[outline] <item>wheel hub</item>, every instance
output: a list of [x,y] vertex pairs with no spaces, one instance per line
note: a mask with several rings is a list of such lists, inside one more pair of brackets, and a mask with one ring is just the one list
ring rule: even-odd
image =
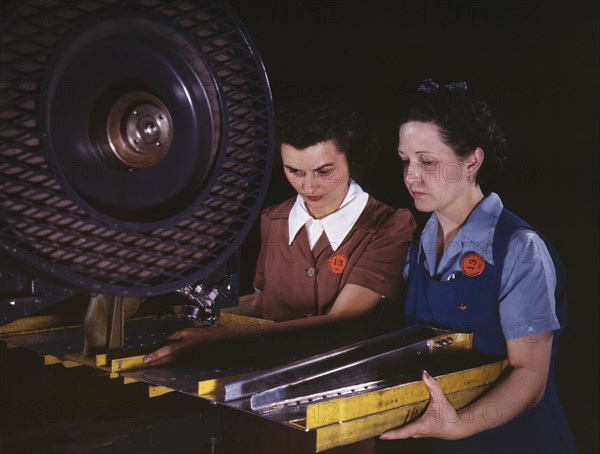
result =
[[106,157],[116,157],[120,163],[132,168],[145,168],[153,166],[162,160],[170,150],[173,137],[173,130],[172,119],[166,106],[155,96],[149,93],[141,91],[137,91],[121,96],[110,109],[106,123],[106,131],[107,145],[101,147]]

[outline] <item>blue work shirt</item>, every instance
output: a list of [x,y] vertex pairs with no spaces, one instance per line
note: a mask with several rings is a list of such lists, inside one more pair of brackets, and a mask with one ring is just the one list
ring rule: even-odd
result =
[[[513,339],[553,330],[559,329],[560,325],[555,312],[555,302],[556,272],[549,252],[544,242],[537,233],[527,229],[519,229],[510,238],[508,252],[503,264],[499,298],[499,309],[502,331],[506,339]],[[462,273],[461,264],[463,257],[469,253],[475,252],[483,257],[486,263],[494,265],[493,242],[496,226],[504,205],[497,194],[491,193],[475,207],[464,224],[446,249],[436,269],[437,255],[437,239],[439,223],[436,215],[432,214],[421,233],[419,258],[425,253],[425,268],[432,278],[443,281],[458,278]],[[410,273],[409,252],[404,269],[404,278]]]

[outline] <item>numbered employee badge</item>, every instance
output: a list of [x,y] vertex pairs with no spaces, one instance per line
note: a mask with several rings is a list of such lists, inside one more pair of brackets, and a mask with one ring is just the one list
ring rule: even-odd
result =
[[337,274],[341,274],[347,265],[348,259],[344,254],[336,253],[330,257],[328,261],[329,269],[333,272]]
[[484,271],[485,267],[485,261],[483,257],[477,253],[471,252],[464,257],[461,262],[461,268],[465,276],[474,277],[478,276]]

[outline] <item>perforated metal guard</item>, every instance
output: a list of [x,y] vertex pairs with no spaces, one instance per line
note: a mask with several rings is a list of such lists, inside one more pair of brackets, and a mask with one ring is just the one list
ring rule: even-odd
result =
[[273,151],[273,118],[270,92],[261,60],[244,30],[227,5],[217,1],[173,1],[143,0],[135,3],[135,7],[159,13],[195,43],[219,84],[222,115],[221,122],[222,136],[215,169],[205,183],[189,216],[149,230],[120,227],[118,223],[105,222],[69,197],[57,179],[45,153],[40,114],[42,100],[40,94],[44,76],[50,58],[73,28],[103,12],[122,9],[125,2],[119,1],[57,1],[15,2],[1,37],[0,48],[0,166],[1,208],[0,241],[3,250],[35,270],[82,289],[118,295],[144,296],[169,292],[202,279],[229,257],[239,246],[259,212],[267,186]]

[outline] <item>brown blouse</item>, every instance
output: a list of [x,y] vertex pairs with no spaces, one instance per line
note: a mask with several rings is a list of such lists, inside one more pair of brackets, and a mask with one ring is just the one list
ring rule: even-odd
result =
[[415,223],[409,209],[394,209],[370,196],[363,212],[338,249],[333,251],[325,233],[321,236],[311,252],[305,227],[300,230],[290,245],[288,237],[288,216],[296,198],[293,198],[264,210],[261,217],[261,247],[253,287],[263,292],[263,317],[275,321],[283,321],[297,319],[312,315],[326,314],[331,308],[344,285],[348,283],[362,286],[391,299],[395,299],[402,279],[402,272],[406,250],[415,229]]

